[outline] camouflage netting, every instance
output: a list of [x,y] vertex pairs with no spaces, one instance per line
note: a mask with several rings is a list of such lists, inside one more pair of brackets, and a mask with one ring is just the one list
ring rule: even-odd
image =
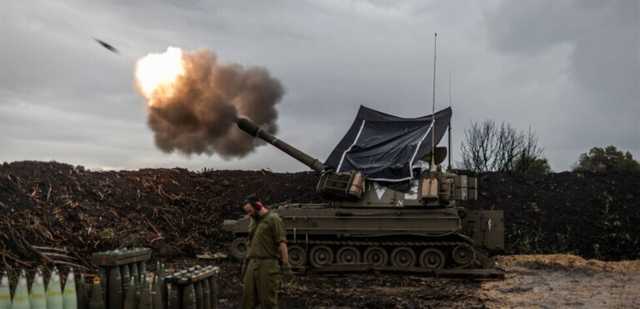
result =
[[[317,177],[311,173],[274,173],[267,171],[212,171],[194,172],[183,169],[144,169],[136,171],[99,172],[53,162],[14,162],[0,166],[0,268],[10,265],[26,266],[40,264],[47,259],[31,246],[65,247],[80,264],[88,265],[88,255],[92,252],[126,246],[149,246],[161,258],[193,257],[197,254],[219,250],[230,237],[220,230],[222,219],[237,218],[240,214],[237,203],[250,193],[256,193],[269,204],[291,201],[302,202],[319,202],[319,197],[314,192]],[[570,252],[589,258],[614,259],[639,259],[640,223],[640,175],[624,174],[595,175],[591,174],[559,173],[546,176],[528,177],[498,174],[487,174],[480,177],[480,200],[473,207],[505,210],[508,253],[539,253]]]

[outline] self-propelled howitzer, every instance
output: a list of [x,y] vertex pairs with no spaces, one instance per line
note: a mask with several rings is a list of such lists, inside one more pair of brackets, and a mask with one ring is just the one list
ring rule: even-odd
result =
[[[462,207],[466,201],[477,199],[477,178],[459,172],[441,171],[440,164],[446,156],[446,148],[437,147],[430,150],[421,162],[431,162],[431,166],[421,168],[413,162],[421,144],[414,146],[415,151],[410,161],[411,178],[401,184],[377,180],[366,176],[359,169],[344,170],[342,162],[349,154],[359,150],[354,147],[365,126],[364,120],[355,141],[342,155],[341,164],[336,168],[323,163],[261,129],[244,117],[237,122],[239,128],[252,136],[261,138],[321,174],[316,189],[328,202],[315,204],[303,203],[288,203],[273,209],[284,220],[289,244],[289,259],[293,268],[330,269],[335,266],[351,268],[368,268],[411,271],[436,271],[444,269],[490,268],[493,264],[489,256],[493,253],[502,251],[504,247],[503,215],[501,211],[469,211]],[[248,218],[237,220],[225,220],[224,228],[236,236],[231,245],[231,254],[241,259],[246,251],[246,242],[248,235]],[[423,141],[436,125],[432,125],[422,137]]]

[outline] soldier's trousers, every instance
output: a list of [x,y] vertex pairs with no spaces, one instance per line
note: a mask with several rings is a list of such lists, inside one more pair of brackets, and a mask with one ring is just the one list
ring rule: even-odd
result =
[[252,309],[261,304],[260,308],[265,309],[278,308],[277,291],[280,286],[281,274],[280,267],[276,259],[251,259],[248,264],[243,279],[244,283],[244,287],[242,305],[242,309]]

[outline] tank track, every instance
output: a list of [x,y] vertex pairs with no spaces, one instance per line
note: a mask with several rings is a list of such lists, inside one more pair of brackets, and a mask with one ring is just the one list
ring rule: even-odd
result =
[[355,241],[347,240],[343,241],[329,240],[316,240],[302,241],[299,240],[295,241],[288,241],[289,244],[310,244],[314,245],[318,244],[327,245],[334,245],[367,246],[447,246],[466,245],[470,245],[466,242],[444,241],[429,241],[431,242],[423,241],[406,241],[402,242],[396,241]]
[[[310,266],[315,269],[350,264],[373,264],[379,268],[403,269],[407,270],[416,269],[434,270],[445,269],[458,269],[485,268],[488,256],[467,242],[459,241],[376,241],[344,240],[295,240],[289,241],[290,253],[290,259],[292,266],[300,268]],[[368,256],[370,250],[377,251],[377,258]],[[345,261],[344,250],[348,250],[345,255],[352,258]],[[317,252],[315,248],[321,248],[322,253]]]
[[[292,267],[299,269],[329,269],[335,267],[357,268],[357,266],[366,267],[371,267],[382,270],[421,271],[487,269],[494,267],[494,263],[487,253],[476,247],[469,241],[452,240],[428,241],[413,240],[409,241],[383,240],[345,240],[293,239],[289,242],[289,260]],[[236,238],[231,246],[232,255],[240,259],[244,257],[246,247],[244,238]]]

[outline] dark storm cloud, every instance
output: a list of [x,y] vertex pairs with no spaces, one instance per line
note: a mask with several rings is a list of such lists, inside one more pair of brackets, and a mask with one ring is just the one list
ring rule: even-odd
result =
[[564,144],[570,147],[581,148],[585,151],[592,147],[610,143],[632,151],[636,156],[640,155],[640,127],[637,117],[640,113],[640,7],[639,1],[509,1],[503,3],[493,12],[488,15],[488,33],[493,46],[499,51],[519,56],[523,59],[535,57],[561,46],[569,46],[566,70],[567,75],[576,87],[576,95],[569,98],[572,102],[557,102],[568,107],[561,112],[565,114]]
[[[611,142],[629,150],[635,148],[634,156],[639,156],[637,111],[638,91],[638,1],[504,1],[495,5],[474,1],[389,1],[344,0],[292,1],[8,1],[0,12],[0,33],[4,43],[0,53],[0,121],[0,130],[13,133],[0,135],[0,160],[51,159],[89,165],[126,168],[166,166],[233,168],[272,168],[276,170],[301,170],[306,168],[270,147],[262,147],[253,155],[227,162],[215,157],[168,155],[154,148],[153,135],[145,126],[145,102],[132,90],[134,61],[148,53],[162,51],[171,45],[190,50],[208,47],[227,61],[264,67],[288,89],[279,106],[279,136],[323,160],[350,124],[359,103],[404,116],[427,114],[431,106],[432,32],[439,31],[437,106],[447,105],[448,73],[453,72],[454,144],[459,142],[468,123],[486,118],[510,122],[522,130],[530,125],[537,131],[555,170],[565,169],[591,146]],[[90,38],[97,37],[117,46],[122,56],[107,53]]]
[[494,44],[499,50],[516,53],[530,54],[542,52],[559,44],[571,44],[573,48],[570,58],[570,74],[586,89],[603,100],[630,102],[639,98],[640,48],[639,42],[640,24],[639,1],[550,1],[537,1],[505,2],[489,19],[489,34]]

